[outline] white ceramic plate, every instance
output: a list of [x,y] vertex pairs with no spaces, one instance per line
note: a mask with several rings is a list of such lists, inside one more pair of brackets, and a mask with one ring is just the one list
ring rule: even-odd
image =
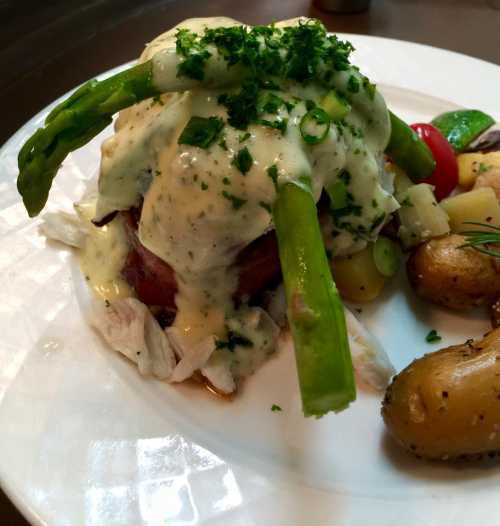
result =
[[[493,524],[499,513],[500,466],[496,464],[453,466],[426,463],[405,455],[386,438],[379,412],[380,396],[362,390],[351,410],[315,421],[301,416],[293,354],[285,349],[247,381],[239,397],[231,404],[215,400],[202,390],[187,386],[173,387],[158,381],[143,379],[131,365],[107,349],[84,322],[77,297],[78,267],[70,251],[45,241],[38,231],[38,220],[29,221],[15,189],[17,149],[46,116],[48,107],[17,132],[0,151],[0,480],[5,491],[32,523],[54,526],[101,525],[319,526],[396,525],[448,525]],[[500,67],[451,52],[399,41],[345,34],[356,46],[355,63],[380,86],[394,111],[410,121],[424,120],[456,106],[479,107],[500,119],[498,96]],[[399,370],[413,358],[434,349],[423,340],[430,327],[444,335],[443,346],[479,335],[489,327],[486,318],[457,316],[422,304],[405,287],[404,276],[387,289],[379,302],[364,308],[361,317],[381,340]],[[49,208],[70,207],[98,166],[100,140],[109,130],[67,159],[51,193]],[[270,412],[274,402],[284,408],[281,413]]]

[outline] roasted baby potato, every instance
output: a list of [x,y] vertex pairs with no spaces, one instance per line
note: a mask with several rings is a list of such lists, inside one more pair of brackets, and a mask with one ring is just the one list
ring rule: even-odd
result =
[[489,310],[490,312],[490,317],[491,323],[493,328],[497,328],[500,327],[500,298],[491,305]]
[[495,329],[478,342],[470,340],[461,345],[449,347],[417,359],[395,377],[387,389],[382,406],[382,415],[389,433],[404,447],[417,455],[431,459],[477,458],[485,454],[492,454],[500,452],[500,329]]
[[418,246],[413,252],[407,262],[407,272],[409,280],[418,295],[437,304],[458,310],[463,310],[483,304],[490,304],[496,300],[500,293],[500,262],[494,258],[481,253],[469,248],[459,248],[465,241],[463,236],[455,234],[430,240]]

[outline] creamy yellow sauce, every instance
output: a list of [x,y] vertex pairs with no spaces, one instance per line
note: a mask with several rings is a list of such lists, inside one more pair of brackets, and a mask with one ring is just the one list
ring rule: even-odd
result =
[[102,227],[95,227],[91,221],[95,214],[95,200],[91,200],[74,205],[82,222],[88,225],[88,232],[83,247],[78,252],[82,271],[90,287],[97,296],[105,300],[112,301],[116,299],[134,296],[134,291],[121,276],[121,271],[124,265],[129,249],[123,221],[120,217],[116,218],[108,224]]
[[[196,89],[179,94],[163,95],[160,100],[145,101],[122,112],[117,122],[115,135],[103,144],[96,216],[100,218],[113,211],[128,209],[144,200],[139,226],[139,240],[174,269],[179,290],[176,300],[178,313],[174,323],[193,344],[210,334],[224,335],[226,319],[233,314],[232,295],[237,285],[237,277],[231,266],[239,250],[272,227],[271,207],[275,198],[275,187],[266,170],[276,164],[280,182],[297,179],[304,175],[311,176],[314,198],[318,199],[324,187],[336,182],[344,169],[354,174],[348,188],[363,213],[348,219],[353,227],[370,225],[382,211],[388,215],[398,207],[388,188],[383,188],[380,177],[382,153],[390,131],[385,106],[380,96],[369,104],[362,100],[346,119],[350,127],[340,130],[332,125],[325,141],[312,148],[301,139],[298,124],[307,110],[304,100],[311,99],[317,102],[326,94],[326,89],[315,85],[303,86],[289,81],[281,92],[274,92],[286,101],[295,101],[295,108],[285,115],[289,119],[287,133],[259,125],[249,125],[248,134],[227,125],[223,129],[225,148],[214,142],[208,149],[178,144],[177,139],[191,116],[228,118],[225,107],[217,103],[217,96],[231,89],[217,90]],[[156,58],[156,75],[173,78],[168,64],[175,51],[175,27],[148,45],[140,60]],[[349,230],[335,229],[331,221],[324,224],[327,247],[335,254],[349,253],[364,246]],[[126,243],[115,220],[108,227],[108,235],[118,247],[109,262],[109,272],[102,270],[89,272],[92,281],[114,283],[92,276],[101,272],[107,277],[115,273],[126,252]],[[178,26],[201,32],[204,28],[238,24],[228,18],[187,20]],[[254,162],[245,176],[233,165],[236,154],[244,146],[251,152]],[[86,258],[98,262],[98,254],[104,247],[99,236],[92,235]],[[370,118],[365,117],[368,109],[373,110]]]

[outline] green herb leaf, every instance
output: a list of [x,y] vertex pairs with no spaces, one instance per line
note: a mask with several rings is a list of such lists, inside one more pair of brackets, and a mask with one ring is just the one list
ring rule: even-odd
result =
[[273,164],[267,168],[267,175],[271,178],[276,190],[278,187],[278,169],[276,164]]
[[253,164],[253,158],[250,153],[247,147],[243,147],[245,148],[240,149],[234,158],[232,163],[244,176],[250,170]]
[[247,200],[235,196],[224,190],[221,195],[226,199],[230,201],[231,201],[233,209],[236,210],[240,209],[247,201]]
[[259,202],[259,206],[260,206],[264,209],[269,213],[271,214],[272,213],[272,209],[271,205],[265,202],[261,201]]
[[226,349],[232,352],[235,350],[236,346],[247,347],[245,348],[253,347],[253,342],[246,337],[236,332],[232,331],[228,331],[228,340],[216,340],[216,349]]
[[182,132],[178,140],[178,144],[185,144],[195,146],[206,149],[214,142],[215,142],[224,126],[222,119],[217,117],[202,118],[204,117],[193,116],[191,118]]
[[442,340],[442,338],[437,332],[435,329],[433,329],[427,334],[426,339],[425,337],[427,343],[434,343],[438,342]]
[[282,410],[282,409],[279,405],[275,404],[274,403],[271,407],[271,411],[274,412],[281,412]]

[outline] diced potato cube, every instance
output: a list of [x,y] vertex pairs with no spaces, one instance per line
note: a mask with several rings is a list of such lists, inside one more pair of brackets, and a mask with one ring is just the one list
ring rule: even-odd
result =
[[407,248],[428,239],[446,234],[450,231],[449,223],[447,214],[436,201],[432,186],[425,183],[420,183],[409,188],[398,196],[401,207],[398,212],[401,225],[397,234]]
[[367,302],[376,298],[380,293],[384,286],[385,280],[376,268],[373,256],[373,245],[369,244],[366,248],[361,251],[349,256],[334,259],[331,264],[333,277],[337,287],[342,297],[349,300],[357,302]]
[[466,153],[458,155],[457,159],[459,174],[459,185],[469,190],[473,185],[477,177],[482,174],[493,168],[500,168],[500,152],[492,152],[488,153]]
[[[500,225],[500,206],[494,190],[489,187],[483,187],[448,198],[441,201],[441,205],[448,215],[450,220],[450,227],[453,232],[458,232],[470,230],[481,230],[481,227],[468,225],[464,225],[464,222],[479,222]],[[483,230],[489,231],[486,227]]]

